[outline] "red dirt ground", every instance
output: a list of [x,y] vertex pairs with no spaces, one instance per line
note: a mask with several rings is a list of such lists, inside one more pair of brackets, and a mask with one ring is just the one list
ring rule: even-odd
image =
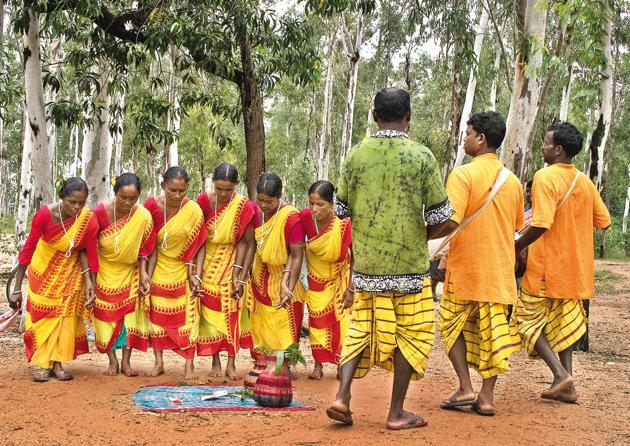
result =
[[[32,383],[19,334],[13,332],[0,334],[0,401],[4,402],[0,414],[0,443],[6,445],[110,445],[231,444],[276,445],[380,444],[469,445],[502,444],[577,445],[630,444],[630,344],[627,339],[630,328],[630,263],[602,261],[597,264],[598,272],[612,271],[623,277],[611,284],[605,277],[598,286],[599,292],[591,307],[591,353],[576,353],[574,366],[580,400],[578,406],[540,400],[539,393],[551,383],[550,374],[542,362],[530,360],[522,353],[513,355],[513,369],[499,380],[495,402],[497,416],[488,419],[468,412],[459,413],[439,410],[439,403],[451,392],[456,380],[439,341],[435,344],[425,379],[411,384],[406,408],[430,419],[429,427],[411,431],[391,432],[384,429],[392,379],[390,374],[375,368],[366,378],[355,382],[353,389],[354,427],[344,427],[330,422],[324,412],[337,390],[333,367],[327,367],[325,380],[319,382],[307,380],[307,369],[300,368],[294,391],[296,398],[316,408],[313,412],[204,412],[157,414],[140,412],[130,397],[141,386],[180,382],[183,360],[172,354],[166,355],[167,374],[158,378],[105,377],[101,375],[107,363],[105,356],[95,352],[83,356],[66,367],[76,375],[73,382]],[[133,360],[137,370],[149,370],[152,354],[134,353]],[[207,382],[210,360],[203,358],[197,361],[203,382]],[[248,355],[242,352],[238,359],[239,371],[245,375],[250,365]],[[221,384],[224,380],[215,378],[213,384]]]

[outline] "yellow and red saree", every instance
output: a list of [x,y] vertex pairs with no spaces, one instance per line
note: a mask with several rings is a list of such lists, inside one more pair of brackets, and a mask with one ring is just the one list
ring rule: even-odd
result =
[[232,284],[237,245],[254,216],[254,210],[245,196],[235,195],[229,204],[215,211],[214,202],[210,202],[207,193],[202,193],[197,200],[204,214],[207,235],[205,260],[203,269],[201,303],[201,316],[199,324],[199,337],[197,343],[197,353],[201,356],[211,356],[225,350],[231,358],[242,348],[248,349],[252,347],[251,333],[247,330],[243,331],[240,326],[239,321],[242,309],[239,301],[232,298]]
[[92,318],[95,331],[95,345],[101,353],[117,348],[127,347],[147,351],[150,327],[145,312],[148,308],[148,298],[139,295],[139,271],[138,258],[150,256],[155,246],[155,235],[153,229],[153,222],[150,211],[139,205],[128,218],[124,216],[115,223],[110,223],[105,208],[101,203],[94,211],[101,227],[98,239],[99,255],[99,270],[95,286],[96,300]]
[[149,315],[151,326],[151,345],[154,350],[173,350],[188,360],[194,358],[199,326],[199,300],[192,296],[187,277],[187,262],[191,262],[206,239],[206,230],[201,209],[196,202],[185,199],[181,209],[166,222],[156,200],[152,197],[145,202],[145,207],[151,212],[157,232],[157,263],[152,278]]
[[[77,252],[83,249],[88,250],[88,257],[96,258],[96,241],[98,225],[92,211],[84,207],[78,215],[64,221],[65,232],[61,224],[54,224],[51,219],[50,209],[43,207],[36,214],[29,237],[30,241],[21,252],[19,260],[21,264],[30,263],[28,270],[28,293],[26,323],[24,338],[27,360],[35,363],[43,368],[50,368],[53,362],[67,362],[89,351],[83,319],[85,300],[84,284]],[[94,273],[98,268],[98,264],[90,258],[90,268]],[[36,246],[32,254],[27,252],[36,242]]]
[[343,295],[348,284],[350,268],[350,247],[352,239],[351,224],[349,219],[341,220],[335,216],[327,227],[322,229],[319,235],[314,224],[311,210],[307,208],[300,212],[302,225],[307,235],[306,250],[306,256],[308,276],[308,290],[304,290],[302,284],[298,282],[298,289],[308,307],[309,315],[310,341],[313,358],[319,363],[328,362],[338,364],[343,340],[346,334],[349,324],[351,309],[343,310]]
[[289,205],[283,205],[270,220],[255,228],[257,248],[253,264],[253,273],[247,292],[250,308],[253,343],[257,347],[262,347],[273,350],[284,350],[292,344],[299,341],[303,311],[303,304],[298,299],[294,299],[288,309],[284,308],[276,309],[275,307],[280,301],[280,292],[283,273],[288,257],[288,244],[294,244],[303,243],[303,232],[301,228],[299,214],[295,208]]

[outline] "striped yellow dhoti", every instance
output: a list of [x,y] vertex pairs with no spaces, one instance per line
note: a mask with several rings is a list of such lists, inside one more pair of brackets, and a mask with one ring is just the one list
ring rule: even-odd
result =
[[434,327],[434,312],[430,281],[426,279],[421,293],[400,295],[402,294],[357,292],[349,329],[343,343],[341,354],[341,366],[359,355],[361,358],[354,376],[356,378],[363,378],[373,366],[376,365],[390,371],[394,371],[394,352],[398,348],[414,370],[411,379],[416,380],[423,377],[435,336]]
[[520,340],[515,323],[507,321],[508,308],[506,304],[488,302],[461,300],[453,295],[453,286],[450,281],[445,287],[445,291],[440,303],[438,322],[441,335],[445,350],[448,355],[461,333],[466,343],[468,366],[478,372],[484,380],[506,372],[509,368],[509,355],[520,350]]
[[568,299],[546,298],[545,282],[543,280],[540,291],[535,296],[522,288],[515,310],[514,317],[525,347],[531,357],[538,357],[534,347],[543,330],[549,345],[554,352],[559,352],[565,350],[573,345],[586,333],[587,325],[587,320],[582,301],[578,299]]

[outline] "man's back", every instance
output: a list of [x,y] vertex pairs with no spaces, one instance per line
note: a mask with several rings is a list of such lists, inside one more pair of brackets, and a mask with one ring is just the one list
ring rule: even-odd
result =
[[[396,133],[380,132],[353,148],[346,160],[339,186],[339,198],[348,205],[353,224],[353,246],[355,257],[354,271],[370,275],[389,275],[424,274],[428,269],[425,219],[422,213],[426,212],[431,224],[431,210],[441,212],[441,206],[451,208],[446,199],[436,159],[427,148],[404,137],[390,137]],[[439,223],[445,219],[439,218]]]
[[610,216],[599,194],[593,184],[586,176],[581,174],[573,190],[564,204],[558,210],[558,205],[565,197],[578,171],[573,165],[557,163],[538,171],[534,177],[532,192],[532,226],[549,229],[529,247],[527,268],[522,284],[527,291],[538,293],[543,279],[546,283],[546,296],[556,298],[591,298],[593,293],[594,265],[593,228],[604,228],[610,225]]

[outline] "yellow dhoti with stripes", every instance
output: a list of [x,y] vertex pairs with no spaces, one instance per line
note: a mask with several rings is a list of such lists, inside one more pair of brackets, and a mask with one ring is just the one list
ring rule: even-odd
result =
[[540,335],[544,333],[549,345],[554,352],[559,352],[565,350],[573,345],[586,333],[587,325],[587,319],[581,299],[563,299],[546,297],[546,286],[543,280],[539,292],[534,294],[522,288],[514,313],[514,318],[524,346],[531,357],[539,357],[534,349],[536,343]]
[[509,368],[509,355],[520,350],[520,340],[515,323],[507,321],[508,305],[499,303],[463,300],[457,298],[453,293],[453,284],[450,282],[445,285],[445,290],[440,303],[438,322],[441,335],[445,350],[448,355],[461,333],[466,343],[468,366],[478,372],[484,380],[506,372]]
[[353,378],[363,378],[374,365],[394,372],[394,352],[398,348],[414,369],[411,379],[416,380],[423,377],[435,336],[433,299],[429,279],[425,279],[422,292],[415,294],[402,294],[357,292],[349,329],[343,343],[340,365],[343,365],[359,355],[362,356]]

